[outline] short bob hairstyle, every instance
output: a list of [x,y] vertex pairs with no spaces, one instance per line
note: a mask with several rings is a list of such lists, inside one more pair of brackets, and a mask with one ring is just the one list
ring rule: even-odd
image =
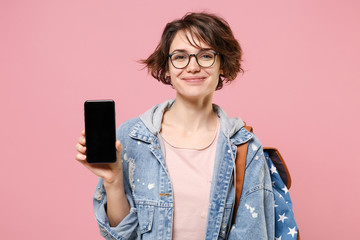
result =
[[[146,66],[153,77],[165,84],[171,85],[171,78],[165,75],[169,68],[169,52],[170,46],[177,32],[182,30],[188,32],[192,39],[197,39],[209,45],[215,51],[219,53],[221,63],[220,68],[223,73],[219,78],[219,81],[216,90],[222,89],[224,82],[230,82],[234,80],[239,72],[243,73],[243,69],[241,68],[242,54],[241,48],[238,42],[234,37],[229,25],[225,20],[213,14],[207,13],[187,13],[183,18],[175,20],[167,24],[163,32],[160,42],[153,53],[146,59],[139,61]],[[189,43],[193,44],[196,41],[191,41],[188,39]],[[200,46],[196,46],[195,47],[200,48]]]

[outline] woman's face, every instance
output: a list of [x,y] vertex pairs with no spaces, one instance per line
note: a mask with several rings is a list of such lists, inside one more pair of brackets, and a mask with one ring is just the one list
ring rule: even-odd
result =
[[[199,100],[212,96],[218,84],[219,76],[222,73],[220,69],[220,61],[218,55],[215,58],[215,63],[210,67],[205,68],[198,65],[195,58],[191,56],[189,64],[185,68],[179,69],[175,68],[169,60],[169,69],[167,74],[171,79],[172,85],[177,92],[177,95],[194,100],[199,99]],[[185,52],[189,54],[196,54],[200,51],[205,49],[208,50],[212,48],[205,43],[194,39],[195,42],[191,44],[187,41],[186,35],[187,33],[189,41],[193,41],[189,33],[180,30],[175,36],[170,46],[169,54],[176,52]],[[201,48],[197,48],[192,45],[197,45]]]

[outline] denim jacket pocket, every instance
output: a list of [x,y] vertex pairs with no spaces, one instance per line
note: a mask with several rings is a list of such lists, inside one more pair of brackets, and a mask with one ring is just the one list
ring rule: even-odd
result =
[[220,229],[220,231],[219,235],[220,239],[225,239],[227,232],[227,228],[230,223],[229,223],[232,207],[232,205],[230,204],[226,204],[225,206],[224,213]]
[[138,218],[140,233],[142,234],[151,231],[153,222],[154,214],[154,206],[150,205],[142,204],[140,204],[137,206]]

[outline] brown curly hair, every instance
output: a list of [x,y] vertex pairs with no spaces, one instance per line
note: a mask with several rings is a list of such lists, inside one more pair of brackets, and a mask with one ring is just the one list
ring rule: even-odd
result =
[[[224,72],[220,75],[216,91],[222,88],[224,82],[230,82],[234,80],[239,72],[243,73],[243,69],[241,68],[242,54],[242,50],[238,42],[234,37],[229,25],[225,20],[213,14],[201,12],[203,13],[187,13],[183,18],[175,20],[167,24],[163,32],[160,42],[153,53],[146,59],[140,60],[140,62],[146,66],[153,77],[165,84],[171,85],[171,80],[169,76],[166,76],[166,72],[168,71],[169,57],[168,57],[170,46],[177,32],[181,30],[188,32],[192,39],[196,38],[212,47],[214,51],[218,52],[220,57],[220,69]],[[196,41],[191,41],[188,39],[189,43],[193,44]]]

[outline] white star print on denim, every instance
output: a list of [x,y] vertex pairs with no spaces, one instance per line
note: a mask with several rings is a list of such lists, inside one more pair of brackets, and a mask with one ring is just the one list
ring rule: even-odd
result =
[[296,227],[292,227],[294,228],[289,228],[289,233],[287,234],[292,236],[293,239],[296,234],[297,234]]

